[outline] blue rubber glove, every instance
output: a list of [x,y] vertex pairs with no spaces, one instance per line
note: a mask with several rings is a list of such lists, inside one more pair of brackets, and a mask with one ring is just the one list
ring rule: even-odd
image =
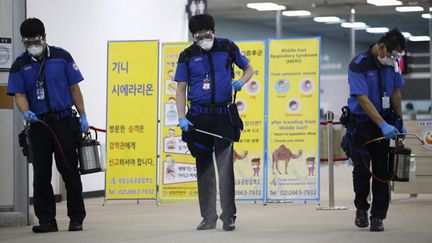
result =
[[383,121],[379,126],[384,136],[388,139],[394,139],[396,137],[396,133],[400,133],[399,132],[394,126],[388,124],[387,122]]
[[179,118],[179,126],[183,132],[187,132],[189,130],[189,126],[193,126],[193,125],[186,117],[183,117]]
[[239,80],[235,80],[231,82],[233,83],[232,84],[235,91],[240,91],[242,89],[243,83],[243,82]]
[[80,118],[81,128],[82,133],[87,133],[89,129],[89,126],[86,115],[84,114],[80,114]]
[[36,115],[31,111],[29,110],[23,113],[24,117],[25,120],[30,123],[34,123],[38,121],[38,119]]

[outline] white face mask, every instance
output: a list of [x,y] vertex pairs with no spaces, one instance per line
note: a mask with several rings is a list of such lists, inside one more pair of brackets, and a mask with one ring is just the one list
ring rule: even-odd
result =
[[43,46],[41,45],[32,45],[28,47],[27,50],[31,55],[35,57],[39,57],[42,54],[43,50]]
[[204,40],[200,40],[198,43],[199,46],[206,51],[208,51],[212,48],[214,41],[213,39],[202,39]]
[[394,62],[392,58],[386,56],[382,58],[383,57],[378,56],[377,58],[380,63],[385,66],[393,66]]

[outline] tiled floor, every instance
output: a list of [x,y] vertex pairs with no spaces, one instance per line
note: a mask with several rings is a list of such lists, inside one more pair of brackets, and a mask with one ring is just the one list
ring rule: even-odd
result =
[[[357,229],[353,224],[355,211],[352,203],[353,197],[350,166],[336,166],[335,171],[335,206],[347,206],[349,210],[337,211],[321,211],[315,209],[319,206],[317,201],[282,203],[269,203],[266,207],[262,203],[244,202],[237,202],[238,211],[237,230],[233,232],[225,232],[221,230],[221,221],[218,222],[218,229],[203,232],[199,232],[194,229],[200,220],[198,204],[194,202],[176,203],[164,203],[158,206],[152,201],[146,201],[139,204],[134,201],[108,201],[107,206],[102,206],[104,198],[95,198],[86,200],[86,204],[88,215],[85,222],[85,230],[81,232],[67,232],[68,221],[64,202],[57,205],[58,213],[57,219],[60,231],[55,233],[43,234],[35,234],[31,232],[31,226],[11,228],[0,228],[0,243],[13,242],[19,243],[78,242],[82,243],[93,242],[103,243],[112,242],[200,242],[204,243],[211,242],[223,243],[228,242],[288,242],[315,243],[336,242],[363,243],[367,242],[416,243],[432,243],[432,195],[418,195],[417,199],[409,198],[409,195],[394,195],[385,224],[385,232],[370,232],[366,229]],[[321,171],[321,206],[328,206],[328,166],[322,166]]]

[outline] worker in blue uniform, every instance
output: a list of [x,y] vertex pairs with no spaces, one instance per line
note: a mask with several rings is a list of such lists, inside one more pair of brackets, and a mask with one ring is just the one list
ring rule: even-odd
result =
[[[203,221],[197,226],[197,230],[215,229],[218,216],[216,210],[216,186],[215,171],[213,163],[213,151],[216,160],[219,178],[219,187],[222,212],[220,218],[223,222],[223,229],[228,231],[235,230],[236,209],[234,198],[233,146],[230,141],[213,137],[193,130],[194,127],[229,138],[233,139],[235,135],[235,126],[230,119],[231,114],[228,106],[233,100],[233,92],[240,91],[243,85],[250,80],[254,72],[248,60],[233,41],[227,39],[215,38],[215,23],[212,16],[205,14],[192,16],[189,21],[189,29],[193,36],[194,43],[180,53],[175,76],[175,80],[178,84],[176,94],[176,102],[179,118],[179,125],[183,132],[183,136],[191,153],[196,159],[198,189],[200,209]],[[243,70],[242,76],[236,80],[232,80],[233,68],[233,63]],[[185,115],[186,97],[188,101],[188,111]]]
[[[389,193],[388,182],[379,180],[375,178],[372,179],[372,206],[367,200],[370,189],[370,172],[360,157],[362,152],[367,163],[372,164],[373,173],[379,178],[386,178],[390,176],[388,164],[389,140],[395,138],[398,133],[406,133],[402,120],[401,101],[401,94],[400,89],[405,82],[400,72],[398,60],[404,53],[406,44],[404,36],[396,28],[385,34],[378,42],[354,58],[350,64],[348,74],[350,93],[348,100],[348,106],[351,114],[347,126],[347,133],[345,141],[349,143],[349,153],[354,165],[353,174],[353,181],[355,196],[354,202],[356,209],[355,226],[362,228],[369,227],[368,211],[370,207],[370,231],[384,231],[383,221],[386,217],[389,204]],[[388,139],[366,145],[365,151],[361,151],[361,147],[366,141],[384,136]]]
[[[45,29],[42,21],[36,18],[30,18],[23,21],[20,28],[23,43],[26,50],[14,62],[11,68],[8,83],[8,95],[15,96],[15,101],[18,108],[24,115],[24,120],[30,123],[29,134],[32,151],[33,174],[34,178],[33,185],[34,210],[40,224],[32,227],[34,233],[54,232],[58,230],[56,219],[56,210],[55,199],[51,183],[52,165],[52,156],[54,152],[57,168],[64,180],[67,193],[67,213],[70,219],[68,231],[79,231],[83,229],[82,224],[86,214],[82,193],[82,184],[78,168],[78,161],[77,148],[83,133],[87,133],[89,126],[85,113],[83,97],[78,83],[84,79],[72,57],[68,52],[58,47],[49,46],[46,41]],[[62,148],[62,153],[55,139],[57,138]],[[78,110],[80,117],[76,117],[76,113],[73,106]],[[55,133],[56,138],[51,134],[49,127]],[[48,124],[49,128],[40,122]]]

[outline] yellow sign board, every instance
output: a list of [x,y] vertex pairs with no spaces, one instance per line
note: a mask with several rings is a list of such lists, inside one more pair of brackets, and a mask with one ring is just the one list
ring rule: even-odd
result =
[[268,97],[267,101],[268,127],[267,133],[268,139],[267,161],[268,177],[268,191],[267,200],[300,199],[319,199],[319,94],[319,82],[320,38],[298,38],[300,39],[269,40],[268,67]]
[[190,154],[186,145],[181,138],[181,131],[178,125],[178,118],[176,106],[176,94],[177,82],[173,81],[180,52],[192,43],[162,43],[162,69],[161,82],[162,86],[161,105],[161,159],[159,165],[159,190],[160,188],[159,198],[161,201],[168,200],[186,200],[197,199],[198,194],[197,187],[197,175],[195,163],[195,159]]
[[106,182],[106,199],[156,199],[157,140],[158,87],[158,59],[159,45],[158,41],[121,41],[117,42],[108,42],[107,87],[107,159]]
[[[261,41],[255,42],[235,42],[249,60],[254,69],[255,73],[251,80],[245,84],[241,91],[237,93],[236,102],[239,112],[244,124],[244,128],[239,143],[234,143],[234,160],[235,186],[235,195],[237,200],[262,200],[264,196],[264,124],[265,72],[265,42]],[[242,74],[241,70],[235,66],[235,79],[240,78]]]

